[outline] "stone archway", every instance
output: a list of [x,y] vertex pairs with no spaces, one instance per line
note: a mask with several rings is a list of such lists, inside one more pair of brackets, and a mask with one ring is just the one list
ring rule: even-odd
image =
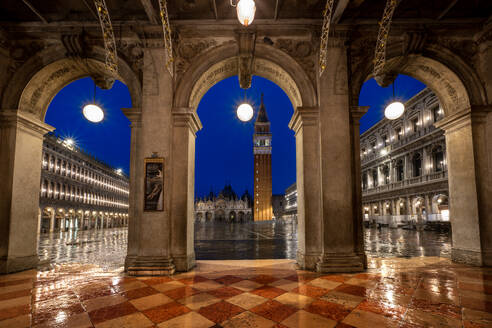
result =
[[[105,53],[103,49],[96,47],[89,50],[86,60],[66,57],[66,51],[60,44],[40,51],[25,62],[14,73],[2,95],[0,111],[0,133],[4,136],[0,145],[0,157],[8,159],[0,164],[0,179],[11,183],[0,184],[0,195],[9,195],[0,199],[0,217],[14,229],[18,229],[22,234],[8,234],[0,237],[10,245],[6,254],[0,255],[0,272],[10,272],[35,267],[37,263],[37,219],[40,185],[42,147],[44,134],[54,129],[43,122],[49,103],[60,90],[69,83],[82,77],[91,76],[97,79],[104,79],[104,67]],[[124,60],[119,59],[119,75],[115,77],[126,83],[130,91],[133,105],[139,107],[141,103],[141,82],[137,75]],[[20,204],[12,208],[6,204]]]
[[[486,168],[488,164],[487,153],[489,145],[485,142],[487,117],[488,115],[486,93],[475,71],[452,52],[436,45],[430,45],[421,51],[426,55],[414,54],[401,56],[401,44],[397,44],[388,49],[387,66],[389,74],[404,74],[417,79],[427,85],[437,96],[443,108],[445,117],[434,125],[445,130],[447,164],[449,181],[450,215],[452,226],[453,249],[452,258],[456,261],[475,265],[492,264],[491,252],[483,249],[492,249],[492,242],[486,241],[482,230],[486,228],[485,234],[492,233],[492,227],[483,228],[483,222],[487,221],[488,205],[480,199],[488,194],[486,183],[489,174]],[[362,83],[371,77],[372,64],[368,61],[358,64],[353,76],[352,97],[357,102]]]
[[[257,44],[252,65],[252,74],[263,77],[277,84],[288,96],[295,110],[290,126],[296,133],[297,180],[299,221],[298,228],[299,251],[298,262],[303,267],[316,268],[322,254],[321,237],[312,239],[315,245],[308,245],[312,241],[305,238],[306,230],[305,218],[311,215],[312,224],[307,230],[314,229],[316,234],[320,234],[321,217],[319,199],[319,186],[321,181],[319,164],[314,161],[305,159],[320,157],[315,153],[320,151],[315,146],[319,131],[315,123],[318,115],[316,91],[308,75],[294,59],[278,49],[264,44]],[[195,134],[202,126],[196,113],[196,109],[202,97],[213,85],[224,79],[238,74],[237,46],[228,44],[205,53],[198,57],[180,79],[176,89],[174,100],[174,139],[182,145],[173,154],[174,170],[182,170],[183,163],[187,163],[187,174],[179,175],[186,178],[179,183],[173,183],[171,195],[187,195],[189,205],[194,196],[194,170]],[[194,266],[194,253],[183,254],[184,247],[176,247],[175,251],[171,248],[172,257],[177,270],[184,271]],[[174,226],[186,225],[180,231],[193,231],[192,208],[190,207],[171,213]],[[185,243],[187,251],[193,249],[193,236],[189,234],[171,236],[177,243]],[[183,215],[188,218],[186,222],[182,220]],[[187,152],[182,152],[182,147],[186,147]],[[304,185],[310,185],[307,191]],[[307,251],[310,247],[316,251]]]

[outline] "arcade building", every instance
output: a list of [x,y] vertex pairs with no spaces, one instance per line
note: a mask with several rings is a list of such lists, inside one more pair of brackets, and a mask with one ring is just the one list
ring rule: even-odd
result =
[[41,170],[41,183],[39,203],[38,232],[44,233],[58,231],[97,229],[127,226],[128,222],[128,206],[129,184],[128,177],[122,172],[98,160],[83,150],[76,146],[72,139],[62,139],[51,133],[44,136]]

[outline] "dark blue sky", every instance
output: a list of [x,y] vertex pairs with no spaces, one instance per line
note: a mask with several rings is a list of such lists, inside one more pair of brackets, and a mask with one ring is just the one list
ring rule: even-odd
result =
[[[242,123],[236,118],[235,109],[245,98],[245,91],[239,88],[237,77],[232,77],[218,83],[207,92],[199,104],[198,113],[204,128],[197,133],[196,148],[196,195],[201,196],[208,193],[212,187],[216,193],[221,190],[225,183],[230,183],[238,194],[242,194],[245,189],[253,190],[253,169],[252,138],[254,122]],[[127,87],[122,83],[117,81],[111,90],[97,89],[96,100],[105,110],[105,118],[102,123],[94,124],[87,121],[82,114],[82,106],[93,99],[94,84],[90,78],[84,78],[71,83],[60,91],[49,106],[45,121],[56,128],[56,133],[63,137],[73,137],[79,146],[115,168],[122,168],[127,174],[129,170],[130,124],[119,108],[131,107],[131,100]],[[271,126],[273,136],[272,167],[274,193],[283,193],[286,188],[295,181],[295,142],[294,133],[287,127],[293,112],[292,104],[283,90],[268,80],[258,77],[253,77],[252,88],[246,91],[246,97],[256,110],[259,105],[261,92],[265,94],[264,99]],[[380,88],[372,78],[365,83],[361,91],[359,105],[371,107],[369,111],[361,120],[361,134],[384,116],[384,107],[392,99],[392,88]],[[401,100],[406,101],[425,87],[422,83],[410,77],[401,75],[397,78],[396,95]]]

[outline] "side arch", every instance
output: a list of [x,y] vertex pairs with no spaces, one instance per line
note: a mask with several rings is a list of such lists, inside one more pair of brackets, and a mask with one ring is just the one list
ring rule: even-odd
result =
[[[10,81],[5,91],[1,106],[5,109],[17,109],[33,114],[41,120],[43,120],[49,105],[53,98],[64,86],[78,79],[88,76],[100,76],[104,68],[105,56],[104,49],[97,47],[93,48],[88,58],[84,60],[86,65],[81,65],[74,60],[65,56],[65,49],[60,44],[40,51],[29,59],[19,68]],[[116,78],[126,84],[129,90],[133,107],[141,107],[141,84],[137,75],[124,60],[118,57],[119,74]]]
[[[473,105],[483,105],[487,103],[485,91],[475,71],[460,58],[445,48],[438,45],[432,44],[426,47],[421,54],[412,54],[405,57],[401,55],[402,44],[398,43],[388,48],[387,61],[387,65],[388,71],[408,75],[417,79],[427,85],[438,97],[443,107],[444,113],[448,116],[463,110],[469,109]],[[372,77],[372,70],[373,68],[372,57],[368,57],[355,66],[352,78],[352,98],[354,105],[357,105],[360,93],[363,83]]]

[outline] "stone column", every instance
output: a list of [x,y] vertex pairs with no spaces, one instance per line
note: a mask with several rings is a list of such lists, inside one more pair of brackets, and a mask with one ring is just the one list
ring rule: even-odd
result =
[[436,127],[445,129],[448,171],[450,213],[453,242],[452,257],[453,261],[476,265],[492,265],[492,202],[492,192],[490,188],[491,174],[491,161],[489,157],[492,149],[492,143],[490,139],[492,132],[490,126],[492,107],[475,107],[455,113],[436,123]]
[[[171,112],[173,100],[173,80],[166,68],[166,51],[162,48],[144,48],[143,62],[141,123],[133,121],[131,146],[129,211],[131,224],[128,234],[129,241],[128,252],[125,262],[125,268],[129,275],[158,275],[174,273],[175,268],[172,261],[170,251],[170,239],[174,232],[170,220],[171,211],[170,207],[172,194],[171,189],[173,177],[173,161],[171,157],[172,137],[172,119]],[[144,160],[153,156],[164,158],[163,211],[144,211],[143,206],[145,194],[145,176]],[[134,110],[134,118],[139,120],[138,110]]]
[[319,79],[320,124],[321,154],[321,173],[322,183],[321,194],[323,218],[322,222],[323,244],[323,256],[316,269],[321,272],[349,272],[360,271],[364,269],[364,259],[358,254],[360,247],[356,245],[359,241],[355,238],[357,229],[358,213],[354,218],[354,206],[358,209],[359,205],[354,204],[358,199],[354,193],[357,187],[353,185],[360,181],[360,177],[356,177],[354,166],[354,154],[353,147],[354,141],[353,132],[348,81],[347,52],[344,40],[333,38],[327,50],[327,65],[326,69]]
[[43,135],[54,129],[29,113],[18,110],[0,110],[0,117],[0,248],[0,273],[8,273],[33,268],[38,264],[37,247],[37,222],[40,188],[40,183]]
[[137,179],[142,179],[142,175],[143,165],[140,163],[143,156],[140,153],[140,147],[137,146],[141,143],[142,135],[142,113],[140,108],[121,108],[126,117],[130,120],[131,124],[130,162],[129,183],[129,206],[128,213],[129,217],[128,232],[128,237],[127,256],[125,260],[125,268],[137,258],[138,244],[139,226],[136,219],[134,219],[139,211],[142,211],[141,207],[143,200],[136,198],[137,192]]
[[321,198],[320,143],[319,108],[312,108],[300,107],[296,109],[288,127],[295,132],[296,142],[296,162],[297,206],[297,214],[298,224],[297,226],[298,240],[297,263],[301,268],[306,269],[315,270],[317,263],[321,260],[323,246]]
[[[187,271],[195,266],[194,239],[194,195],[195,173],[195,146],[196,132],[202,128],[201,123],[195,111],[191,108],[172,108],[172,123],[173,121],[171,164],[173,173],[171,191],[171,225],[172,229],[171,242],[171,256],[177,271]],[[226,213],[226,220],[229,220],[228,213]]]
[[352,106],[350,113],[351,144],[351,148],[353,152],[352,170],[354,178],[353,189],[353,208],[355,249],[356,254],[363,260],[364,268],[368,267],[364,248],[364,240],[362,208],[362,183],[361,179],[360,140],[360,125],[359,120],[369,110],[369,106]]

